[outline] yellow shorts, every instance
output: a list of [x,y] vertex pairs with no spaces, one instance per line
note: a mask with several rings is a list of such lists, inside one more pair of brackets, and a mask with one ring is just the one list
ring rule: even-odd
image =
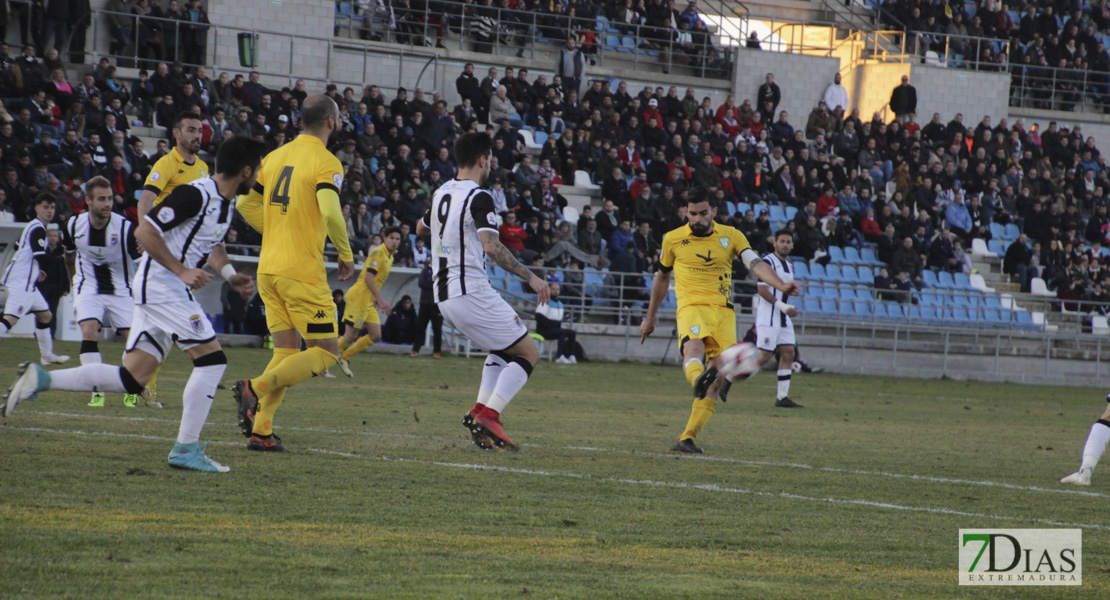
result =
[[372,296],[364,285],[355,284],[348,292],[345,298],[346,302],[342,320],[358,330],[362,328],[364,324],[380,324],[380,316],[372,300]]
[[702,339],[705,346],[705,351],[707,358],[713,358],[717,356],[725,349],[737,343],[736,326],[736,317],[734,309],[723,307],[696,305],[680,308],[677,312],[677,326],[680,343],[680,351],[685,342],[691,339]]
[[258,278],[258,290],[266,308],[267,327],[271,333],[295,328],[304,339],[325,339],[337,337],[336,307],[331,295],[331,291],[326,284],[309,284],[279,275],[265,274],[259,273]]

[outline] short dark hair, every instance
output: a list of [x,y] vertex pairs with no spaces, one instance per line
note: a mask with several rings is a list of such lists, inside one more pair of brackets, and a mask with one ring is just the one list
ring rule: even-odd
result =
[[775,232],[774,237],[777,240],[781,236],[788,236],[792,238],[793,234],[786,228],[782,228]]
[[233,177],[239,174],[245,166],[257,170],[266,151],[266,144],[249,137],[239,135],[235,135],[220,144],[216,158],[216,172],[221,175]]
[[399,235],[399,237],[402,233],[400,227],[394,226],[386,226],[379,232],[383,240],[391,235],[395,233]]
[[175,129],[180,129],[181,125],[184,120],[196,120],[200,121],[202,120],[199,114],[189,111],[180,112],[174,120],[173,127]]
[[47,192],[40,193],[35,199],[34,204],[36,206],[45,203],[49,203],[53,204],[55,201],[55,197]]
[[97,175],[88,180],[85,185],[86,192],[94,188],[111,190],[111,185],[108,179],[102,176]]
[[475,132],[462,135],[456,141],[454,147],[454,152],[457,165],[460,169],[473,167],[477,164],[480,157],[489,155],[493,146],[493,142],[491,138],[488,134]]

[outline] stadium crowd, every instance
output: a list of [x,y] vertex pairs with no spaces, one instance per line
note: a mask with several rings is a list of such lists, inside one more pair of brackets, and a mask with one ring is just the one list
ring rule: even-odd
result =
[[[993,240],[992,224],[1016,226],[1023,238],[1005,249],[1005,269],[1027,289],[1033,276],[1042,277],[1065,298],[1104,301],[1110,176],[1102,153],[1080,128],[992,121],[988,115],[974,125],[957,114],[917,119],[916,93],[907,81],[892,92],[895,120],[863,119],[836,78],[804,120],[777,109],[790,88],[769,75],[750,97],[717,105],[694,89],[658,86],[635,90],[582,76],[582,83],[497,65],[479,71],[468,63],[454,83],[461,102],[451,107],[439,92],[399,89],[391,97],[373,83],[360,90],[329,85],[323,91],[339,104],[342,124],[331,148],[347,169],[341,196],[353,249],[365,255],[380,242],[378,231],[393,224],[404,230],[396,264],[421,267],[430,255],[422,240],[410,236],[438,186],[456,174],[451,145],[460,132],[485,130],[495,138],[490,184],[502,216],[501,240],[528,264],[556,267],[566,303],[583,303],[582,268],[609,268],[611,281],[639,282],[658,257],[662,234],[683,224],[687,198],[707,198],[718,209],[718,221],[738,227],[760,253],[770,251],[770,235],[781,227],[793,232],[797,258],[829,262],[831,247],[872,247],[888,268],[876,278],[876,287],[922,288],[924,270],[970,271],[969,253],[974,239]],[[300,104],[310,92],[303,80],[276,90],[261,84],[258,72],[217,74],[158,61],[128,81],[106,57],[87,73],[67,75],[53,48],[42,61],[31,43],[15,58],[0,44],[0,209],[17,221],[28,220],[34,196],[43,192],[56,196],[57,222],[84,210],[82,184],[96,174],[111,180],[118,212],[134,219],[137,197],[151,165],[171,149],[164,140],[151,149],[128,130],[139,123],[168,129],[177,113],[187,110],[203,115],[202,149],[209,154],[231,134],[249,135],[277,149],[300,132]],[[576,223],[565,221],[563,187],[573,185],[582,170],[601,188],[602,204],[596,213],[587,206]],[[259,235],[240,220],[231,238],[245,254],[259,244]],[[547,136],[537,155],[526,147],[522,127]],[[580,65],[580,50],[570,39],[566,52]],[[789,210],[790,218],[772,216],[772,206]]]

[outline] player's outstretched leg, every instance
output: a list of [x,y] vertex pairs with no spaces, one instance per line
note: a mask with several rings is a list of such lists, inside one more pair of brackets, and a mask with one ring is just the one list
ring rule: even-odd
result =
[[229,472],[230,468],[215,461],[205,455],[205,445],[199,445],[199,437],[211,408],[216,391],[227,365],[226,355],[219,349],[193,358],[194,369],[184,389],[182,417],[176,442],[168,457],[169,466],[176,468],[206,472]]
[[126,367],[122,367],[103,364],[92,364],[49,372],[34,363],[22,363],[16,380],[8,391],[4,408],[4,417],[10,416],[18,404],[26,400],[36,398],[40,392],[48,390],[114,392],[137,393],[143,389],[143,384],[136,380]]
[[[1100,459],[1110,441],[1110,404],[1103,414],[1092,426],[1083,450],[1080,468],[1077,472],[1061,479],[1061,483],[1065,483],[1085,486],[1090,485],[1090,479],[1094,468]],[[1110,394],[1106,400],[1110,403]]]

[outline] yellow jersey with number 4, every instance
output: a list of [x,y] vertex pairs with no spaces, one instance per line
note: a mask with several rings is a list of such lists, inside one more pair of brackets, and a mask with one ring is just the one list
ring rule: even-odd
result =
[[732,277],[733,263],[743,250],[750,248],[750,244],[744,235],[735,228],[715,223],[713,231],[705,236],[695,235],[688,224],[666,234],[662,243],[662,252],[659,264],[664,271],[674,271],[677,306],[680,311],[687,306],[718,306],[732,309]]
[[343,166],[319,139],[308,135],[301,135],[291,142],[272,152],[263,159],[255,189],[263,196],[263,238],[258,273],[277,275],[312,284],[327,283],[324,262],[324,246],[327,235],[316,195],[318,189],[332,189],[338,194],[343,182]]

